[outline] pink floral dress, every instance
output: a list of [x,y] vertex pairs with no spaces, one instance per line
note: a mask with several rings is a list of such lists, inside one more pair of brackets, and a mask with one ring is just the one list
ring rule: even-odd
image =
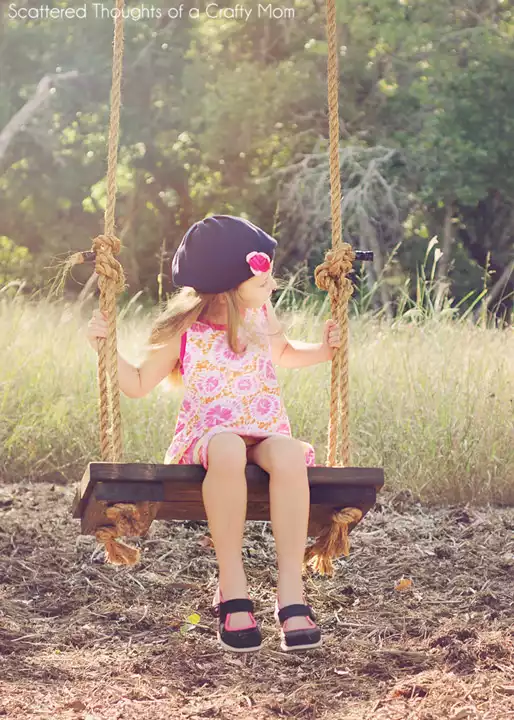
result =
[[[275,435],[291,436],[290,422],[280,395],[280,390],[271,357],[266,307],[246,310],[245,322],[253,332],[245,340],[247,349],[240,355],[233,353],[228,344],[225,326],[197,320],[182,336],[180,359],[185,390],[185,394],[179,411],[173,439],[165,455],[164,464],[202,464],[206,470],[208,466],[208,455],[207,450],[210,439],[219,432],[231,432],[259,440]],[[310,466],[315,462],[314,448],[308,443],[304,442],[306,464]]]

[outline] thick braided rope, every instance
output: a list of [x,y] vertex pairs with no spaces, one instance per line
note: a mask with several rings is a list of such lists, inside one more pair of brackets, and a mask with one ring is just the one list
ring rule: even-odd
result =
[[[106,342],[99,338],[98,375],[100,398],[100,438],[102,459],[107,462],[120,462],[122,455],[122,434],[117,360],[116,295],[123,290],[124,284],[123,270],[120,263],[113,257],[120,252],[121,243],[115,235],[115,208],[117,187],[116,178],[121,98],[121,83],[124,45],[123,0],[117,0],[114,34],[108,151],[107,186],[107,200],[104,221],[104,233],[93,241],[92,250],[96,253],[95,264],[100,292],[99,305],[102,312],[107,316],[108,328]],[[115,506],[106,510],[107,517],[116,525],[97,528],[95,535],[97,541],[104,544],[108,563],[134,565],[139,559],[139,550],[128,546],[115,539],[119,536],[131,534],[127,526],[127,517],[132,507]],[[107,384],[109,375],[110,389]]]
[[[339,151],[339,117],[338,100],[339,78],[335,0],[327,0],[327,25],[328,59],[327,78],[329,117],[331,209],[332,233],[332,250],[327,252],[324,262],[315,269],[315,285],[329,293],[332,317],[336,320],[341,332],[341,346],[335,353],[331,368],[331,390],[327,458],[327,466],[348,466],[350,462],[349,435],[348,326],[348,301],[353,291],[351,282],[346,276],[351,270],[355,254],[350,245],[342,242],[341,189]],[[348,532],[350,524],[360,521],[363,512],[357,508],[347,508],[333,515],[330,526],[321,533],[315,544],[306,550],[305,561],[321,574],[333,574],[332,558],[343,554],[347,556],[349,552]],[[341,427],[340,437],[338,433],[340,421]]]
[[[92,248],[100,293],[99,307],[108,319],[107,339],[98,339],[98,377],[100,401],[100,440],[102,461],[111,463],[120,462],[122,455],[122,437],[117,355],[116,312],[116,296],[125,289],[125,278],[121,264],[113,257],[120,252],[121,243],[114,233],[115,226],[116,178],[121,99],[121,84],[124,44],[123,9],[125,0],[117,0],[113,47],[110,123],[108,145],[107,200],[104,218],[104,233],[93,240]],[[95,534],[97,541],[105,545],[106,561],[112,564],[132,565],[138,562],[141,551],[117,540],[121,536],[141,536],[146,533],[157,513],[158,504],[143,502],[138,504],[118,503],[106,509],[106,517],[115,524],[97,528]],[[85,254],[78,252],[71,256],[68,261],[69,266],[84,262]]]
[[[349,417],[348,347],[349,341],[348,316],[348,301],[353,291],[351,281],[345,276],[352,269],[352,261],[355,255],[350,245],[342,242],[339,247],[327,252],[324,262],[315,269],[315,280],[317,287],[328,292],[330,298],[332,315],[337,322],[341,332],[341,345],[334,355],[331,368],[331,392],[329,426],[329,436],[327,452],[327,464],[332,467],[339,466],[348,466],[350,458],[348,421]],[[341,434],[337,434],[340,426]]]
[[[99,340],[99,370],[101,426],[100,430],[102,457],[106,462],[120,462],[122,455],[122,438],[117,359],[116,314],[116,294],[123,289],[121,282],[123,271],[120,264],[113,258],[113,254],[118,254],[121,248],[121,243],[114,235],[115,224],[116,182],[117,158],[118,151],[121,97],[121,82],[124,46],[124,35],[123,14],[124,0],[117,0],[117,12],[115,22],[112,76],[109,136],[108,145],[107,200],[104,221],[104,235],[94,239],[93,248],[96,252],[95,271],[99,274],[100,309],[108,315],[108,332],[106,341]],[[110,395],[112,419],[111,437],[108,433],[109,395],[107,391],[107,370],[110,378]]]
[[[341,459],[338,444],[338,429],[340,394],[340,379],[344,371],[341,365],[347,358],[346,348],[347,340],[346,324],[343,328],[341,322],[345,322],[344,313],[340,301],[338,281],[341,276],[336,274],[340,253],[336,253],[341,247],[342,222],[341,213],[341,187],[339,153],[339,126],[338,93],[339,87],[336,18],[335,0],[327,0],[327,30],[328,52],[327,81],[329,117],[329,133],[330,151],[329,156],[331,197],[332,247],[337,257],[327,255],[325,262],[316,272],[316,282],[319,288],[319,281],[323,282],[323,289],[329,291],[332,315],[337,322],[342,332],[342,347],[336,354],[332,363],[330,417],[329,421],[328,464],[334,467]],[[347,440],[348,432],[345,422],[347,418],[347,396],[345,406],[340,407],[343,416],[342,434]],[[342,461],[348,463],[348,451]],[[332,275],[332,283],[328,279],[328,275]]]

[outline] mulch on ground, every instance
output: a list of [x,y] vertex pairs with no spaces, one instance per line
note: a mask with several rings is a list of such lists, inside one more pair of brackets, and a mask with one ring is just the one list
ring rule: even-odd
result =
[[393,495],[384,490],[377,505],[353,532],[351,556],[338,562],[334,578],[310,576],[306,580],[307,596],[324,631],[324,647],[307,654],[282,653],[272,615],[276,577],[273,537],[268,523],[248,523],[244,550],[250,587],[265,638],[262,652],[248,656],[229,655],[217,649],[215,621],[208,613],[216,583],[216,561],[205,522],[155,522],[146,538],[128,540],[142,548],[142,563],[130,569],[104,565],[104,553],[92,537],[80,535],[80,523],[70,517],[74,488],[51,480],[0,484],[0,717],[16,720],[175,720],[203,718],[240,719],[294,718],[324,720],[507,720],[514,717],[514,508],[425,507],[409,491]]

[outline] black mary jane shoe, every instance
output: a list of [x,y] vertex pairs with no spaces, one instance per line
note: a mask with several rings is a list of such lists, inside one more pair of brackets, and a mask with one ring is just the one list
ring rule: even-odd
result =
[[[253,602],[247,598],[242,598],[225,601],[213,606],[211,611],[213,615],[219,619],[217,635],[219,644],[224,650],[242,653],[260,650],[262,645],[262,637],[261,632],[253,616],[254,608]],[[252,627],[236,630],[227,629],[227,617],[231,614],[238,612],[247,612],[251,614],[253,625]]]
[[320,647],[322,643],[320,628],[316,625],[309,628],[285,631],[283,628],[284,623],[290,618],[295,617],[309,617],[314,624],[316,620],[311,607],[304,604],[294,604],[286,606],[280,609],[277,604],[275,610],[275,618],[278,625],[282,628],[281,633],[281,649],[286,652],[293,651],[314,649]]

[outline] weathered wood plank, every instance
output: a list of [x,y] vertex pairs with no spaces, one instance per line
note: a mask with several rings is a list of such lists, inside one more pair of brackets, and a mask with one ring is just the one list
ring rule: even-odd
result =
[[84,513],[88,501],[95,483],[91,482],[90,471],[91,462],[87,467],[81,480],[78,485],[72,506],[72,516],[75,518],[80,518]]
[[[150,480],[185,480],[189,482],[202,482],[206,472],[202,465],[165,465],[142,463],[110,463],[94,462],[89,464],[90,477],[96,481],[119,480],[129,481]],[[369,485],[382,486],[384,480],[382,468],[373,468],[351,467],[346,468],[322,466],[308,467],[309,477],[314,483],[335,484]],[[249,480],[268,477],[268,473],[257,465],[249,463],[246,467],[246,476]]]
[[81,534],[86,535],[94,535],[97,528],[105,525],[109,526],[113,524],[112,521],[108,520],[105,514],[108,503],[103,501],[97,501],[93,492],[90,497],[82,517],[81,520]]
[[[161,502],[155,520],[196,520],[207,521],[204,506],[197,503],[183,503],[179,506],[171,503]],[[97,528],[105,525],[109,526],[113,523],[105,517],[105,511],[109,503],[97,500],[93,495],[90,499],[84,515],[81,521],[81,535],[94,535]],[[320,505],[311,505],[310,510],[308,533],[309,537],[317,537],[322,528],[329,523],[333,508]],[[246,519],[250,521],[269,521],[269,505],[255,503],[248,506]],[[374,504],[374,500],[370,507],[361,507],[364,516]],[[355,526],[351,525],[350,531]]]
[[[192,488],[184,483],[176,484],[170,481],[161,483],[153,482],[97,482],[95,492],[96,499],[112,503],[135,503],[144,501],[159,502],[165,502],[171,509],[187,504],[191,506],[196,504],[203,506],[203,501],[200,486]],[[310,500],[312,505],[316,504],[334,507],[357,506],[369,499],[374,499],[376,490],[372,487],[359,487],[347,486],[339,487],[331,485],[317,485],[310,488]],[[248,506],[262,504],[269,507],[269,485],[248,483]]]
[[[98,526],[112,524],[105,517],[105,510],[107,506],[116,502],[129,503],[148,501],[160,503],[156,520],[207,520],[201,495],[183,494],[175,495],[173,483],[139,482],[124,483],[120,482],[100,482],[95,485],[94,491],[90,496],[82,522],[82,534],[93,534]],[[376,502],[376,492],[374,487],[351,487],[317,486],[311,489],[311,501],[309,527],[309,536],[317,535],[321,527],[328,522],[333,511],[346,507],[359,507],[365,515]],[[248,491],[247,520],[270,520],[270,512],[268,486],[265,493]]]
[[[160,465],[144,463],[109,463],[95,462],[88,465],[72,505],[73,517],[78,518],[82,517],[94,487],[97,483],[122,482],[127,485],[144,482],[171,484],[173,495],[182,498],[181,502],[189,501],[193,498],[201,497],[201,486],[206,472],[202,465]],[[308,476],[312,494],[317,486],[331,486],[338,488],[350,486],[360,488],[372,487],[377,491],[384,485],[384,473],[382,468],[334,468],[322,466],[308,467]],[[269,475],[256,464],[249,464],[245,467],[249,493],[263,494],[268,491]]]
[[[142,463],[90,463],[85,471],[73,503],[73,517],[81,519],[81,533],[93,534],[98,526],[112,524],[105,516],[106,507],[116,502],[131,503],[147,501],[160,503],[156,520],[206,520],[202,496],[202,483],[206,472],[202,465],[161,465]],[[333,512],[344,507],[359,507],[364,515],[375,505],[376,495],[384,483],[384,471],[379,468],[334,468],[322,466],[308,467],[311,505],[309,523],[309,536],[317,536],[322,527],[326,526]],[[270,520],[269,491],[269,475],[257,465],[247,464],[246,471],[248,493],[247,520]]]

